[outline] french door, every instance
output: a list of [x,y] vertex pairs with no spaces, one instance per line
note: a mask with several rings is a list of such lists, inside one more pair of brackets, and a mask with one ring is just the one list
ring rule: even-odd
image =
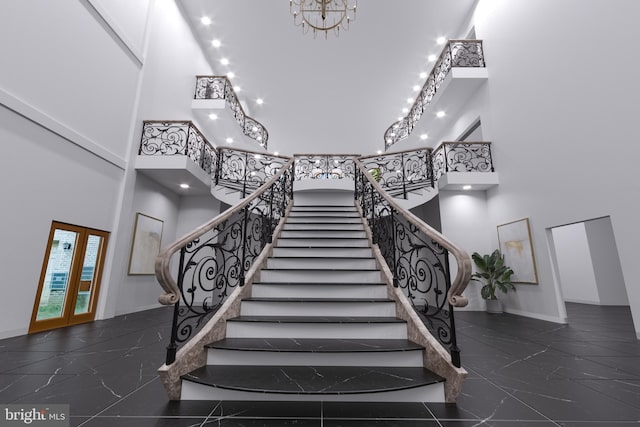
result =
[[109,233],[102,231],[53,221],[51,228],[30,325],[29,333],[37,332],[90,321],[94,320]]

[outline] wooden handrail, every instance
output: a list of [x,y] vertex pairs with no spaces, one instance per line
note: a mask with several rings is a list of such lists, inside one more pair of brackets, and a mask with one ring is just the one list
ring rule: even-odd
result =
[[155,271],[158,282],[165,292],[157,300],[164,305],[172,305],[176,303],[180,300],[180,290],[177,285],[170,272],[170,260],[173,255],[189,243],[213,229],[219,224],[228,219],[250,204],[256,199],[289,169],[293,163],[293,159],[289,159],[271,179],[266,182],[248,197],[241,202],[177,240],[163,249],[156,259],[155,264]]
[[376,180],[371,177],[362,163],[359,159],[355,159],[355,163],[370,183],[386,201],[386,202],[403,216],[419,230],[428,236],[454,256],[458,267],[455,279],[451,282],[451,286],[447,295],[449,303],[455,307],[465,307],[468,303],[468,299],[462,295],[470,279],[472,270],[471,258],[465,251],[457,246],[436,230],[402,207],[393,200]]
[[360,156],[359,158],[360,160],[364,159],[368,159],[372,158],[389,156],[397,154],[401,154],[420,151],[433,151],[433,149],[428,147],[424,147],[426,148],[417,148],[398,151],[388,152],[384,152],[380,154],[364,156]]
[[291,159],[291,156],[277,155],[277,156],[272,153],[266,152],[259,152],[250,150],[233,148],[227,147],[219,147],[217,152],[228,151],[234,151],[258,155],[263,156],[268,156],[277,158],[281,158],[286,160]]

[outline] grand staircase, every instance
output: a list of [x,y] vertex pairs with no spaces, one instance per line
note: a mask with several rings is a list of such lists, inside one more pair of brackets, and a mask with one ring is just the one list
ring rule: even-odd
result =
[[251,400],[396,401],[445,402],[444,379],[423,367],[429,351],[408,339],[407,323],[396,315],[396,302],[388,298],[391,292],[383,279],[383,274],[373,254],[362,219],[350,196],[322,206],[313,206],[296,199],[269,257],[251,286],[250,296],[242,298],[238,316],[227,319],[223,338],[207,345],[206,364],[182,376],[181,400]]

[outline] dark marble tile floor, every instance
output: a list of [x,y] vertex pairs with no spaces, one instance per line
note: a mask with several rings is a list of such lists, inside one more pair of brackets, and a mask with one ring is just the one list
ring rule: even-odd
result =
[[332,402],[288,403],[196,401],[169,402],[155,371],[162,364],[169,333],[170,309],[162,308],[33,335],[0,340],[0,403],[64,403],[70,405],[72,426],[217,426],[228,427],[277,426],[368,427],[417,426],[464,427],[468,426],[525,427],[559,426],[568,427],[609,427],[640,426],[640,342],[635,338],[629,308],[567,304],[569,325],[561,325],[507,314],[493,315],[481,312],[456,312],[463,366],[470,372],[458,404],[410,403],[342,403]]

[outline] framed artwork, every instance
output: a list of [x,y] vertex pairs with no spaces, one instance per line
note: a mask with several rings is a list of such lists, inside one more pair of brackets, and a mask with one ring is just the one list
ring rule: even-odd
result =
[[151,275],[155,274],[155,260],[160,250],[162,238],[163,226],[163,221],[138,212],[136,215],[129,263],[128,272],[129,275]]
[[537,284],[538,280],[534,254],[531,239],[530,227],[528,218],[519,220],[497,226],[498,239],[500,251],[504,255],[505,265],[511,267],[514,272],[512,277],[512,281],[518,283],[526,283]]

